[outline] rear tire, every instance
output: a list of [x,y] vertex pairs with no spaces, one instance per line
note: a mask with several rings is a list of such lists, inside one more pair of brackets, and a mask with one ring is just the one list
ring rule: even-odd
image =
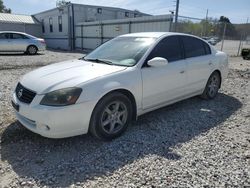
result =
[[102,140],[111,140],[115,138],[120,136],[125,131],[132,119],[132,106],[131,102],[126,96],[121,93],[117,92],[109,94],[99,101],[94,110],[92,114],[89,131],[95,137]]
[[32,45],[28,47],[26,53],[30,55],[34,55],[38,53],[37,52],[38,50],[36,46]]
[[213,72],[215,73],[212,73],[208,80],[208,81],[202,95],[200,96],[204,99],[212,99],[216,97],[218,93],[218,91],[220,87],[221,82],[221,78],[218,72]]

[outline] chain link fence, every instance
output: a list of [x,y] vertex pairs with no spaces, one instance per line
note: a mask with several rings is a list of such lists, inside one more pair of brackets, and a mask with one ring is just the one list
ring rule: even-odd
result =
[[172,31],[191,34],[201,37],[206,40],[217,49],[225,52],[231,56],[237,56],[241,55],[241,50],[244,48],[250,48],[250,23],[242,24],[236,24],[232,23],[225,17],[221,17],[220,20],[216,19],[209,18],[205,19],[196,18],[183,16],[178,16],[178,23],[175,27],[175,23],[171,26]]

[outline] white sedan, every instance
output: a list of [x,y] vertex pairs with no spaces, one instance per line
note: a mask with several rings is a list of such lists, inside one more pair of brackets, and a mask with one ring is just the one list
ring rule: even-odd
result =
[[216,50],[205,41],[195,36],[177,33],[146,32],[148,33],[137,33],[120,36],[102,45],[83,58],[54,64],[40,68],[25,75],[18,84],[13,94],[12,104],[16,111],[17,119],[28,129],[43,136],[51,138],[64,138],[84,134],[89,132],[97,138],[106,139],[112,139],[122,134],[132,120],[145,113],[187,98],[199,95],[207,99],[213,99],[217,94],[223,80],[228,76],[228,59],[226,54]]
[[34,37],[34,36],[24,33],[20,32],[8,31],[0,31],[0,50],[1,54],[3,51],[4,53],[9,52],[25,52],[26,54],[33,55],[37,54],[38,51],[42,51],[46,50],[46,44],[44,39]]

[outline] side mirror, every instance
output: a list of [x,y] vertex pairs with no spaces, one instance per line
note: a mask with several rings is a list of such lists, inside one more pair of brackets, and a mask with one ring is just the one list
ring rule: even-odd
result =
[[168,64],[168,60],[164,58],[160,57],[156,57],[152,59],[147,62],[148,65],[154,67],[158,67],[163,66]]

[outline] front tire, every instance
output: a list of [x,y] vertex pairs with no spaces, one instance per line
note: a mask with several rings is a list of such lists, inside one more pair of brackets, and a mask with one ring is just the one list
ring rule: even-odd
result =
[[37,53],[38,50],[36,46],[32,45],[28,47],[27,50],[27,54],[32,55],[38,54]]
[[132,105],[130,100],[126,96],[121,93],[117,92],[109,94],[99,101],[94,110],[92,114],[90,125],[90,133],[94,136],[99,139],[106,140],[111,140],[117,137],[118,137],[125,131],[132,119]]
[[202,95],[200,96],[204,99],[211,99],[215,98],[218,93],[218,91],[220,87],[221,82],[221,78],[218,72],[213,72],[215,73],[212,73],[208,80],[208,81]]

